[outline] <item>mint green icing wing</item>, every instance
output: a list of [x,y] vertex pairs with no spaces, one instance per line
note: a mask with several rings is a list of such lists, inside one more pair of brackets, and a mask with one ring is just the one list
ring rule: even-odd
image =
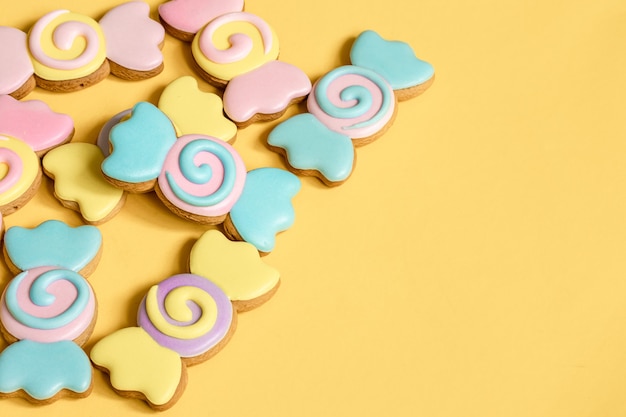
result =
[[36,400],[48,400],[64,389],[80,394],[85,393],[89,390],[92,382],[92,368],[88,357],[82,349],[72,341],[64,341],[52,343],[41,343],[28,340],[23,340],[12,344],[0,354],[0,392],[7,394],[22,390]]
[[394,90],[412,87],[426,82],[434,76],[434,67],[429,63],[418,59],[410,45],[401,41],[388,41],[384,39],[377,33],[370,29],[361,33],[354,42],[350,52],[351,63],[356,66],[367,68],[376,72],[385,78]]
[[32,229],[16,226],[9,228],[5,235],[5,248],[8,256],[14,265],[22,271],[43,266],[52,266],[67,269],[78,272],[91,262],[97,255],[102,244],[102,235],[97,227],[88,225],[72,227],[58,220],[49,220]]

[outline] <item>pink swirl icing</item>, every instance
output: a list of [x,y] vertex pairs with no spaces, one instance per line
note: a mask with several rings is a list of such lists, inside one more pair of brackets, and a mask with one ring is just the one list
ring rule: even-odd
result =
[[[68,280],[56,280],[46,288],[46,292],[53,298],[53,302],[47,305],[39,305],[32,300],[30,292],[33,285],[41,276],[50,271],[58,271],[76,276],[78,275],[73,271],[59,270],[54,267],[46,266],[31,269],[20,274],[15,279],[25,274],[16,291],[16,299],[11,301],[18,303],[20,309],[26,314],[51,321],[71,308],[77,299],[81,290]],[[2,296],[0,311],[0,320],[7,331],[18,339],[26,339],[44,343],[48,343],[63,340],[72,340],[80,336],[89,326],[93,319],[96,307],[95,297],[91,288],[86,282],[83,288],[88,288],[88,294],[82,295],[88,298],[87,304],[69,323],[58,327],[46,329],[29,327],[23,323],[19,316],[12,314],[7,306],[7,299],[8,285]]]
[[162,193],[171,203],[187,212],[203,216],[212,217],[224,215],[229,211],[238,199],[243,189],[246,176],[246,170],[243,160],[232,146],[221,140],[211,137],[200,135],[186,135],[179,138],[169,152],[166,158],[163,169],[158,179],[158,184]]
[[216,31],[225,24],[242,21],[253,24],[257,29],[261,35],[263,42],[265,55],[269,53],[272,47],[273,38],[271,29],[265,21],[256,15],[244,12],[236,12],[223,15],[210,22],[205,28],[200,35],[199,42],[199,46],[204,56],[214,62],[221,64],[226,64],[236,62],[241,60],[250,54],[254,46],[252,41],[247,35],[239,33],[231,34],[228,39],[230,43],[230,47],[224,50],[216,48],[213,42],[213,37]]
[[86,39],[86,47],[82,54],[72,60],[63,60],[50,57],[43,49],[41,45],[40,40],[46,27],[58,17],[70,11],[67,10],[58,10],[49,13],[42,17],[32,28],[29,38],[29,49],[34,58],[39,62],[51,68],[56,68],[64,70],[72,70],[85,66],[94,60],[97,56],[100,49],[100,41],[98,35],[94,29],[88,25],[83,23],[70,21],[61,23],[54,29],[53,36],[53,42],[59,49],[68,50],[77,38],[82,37]]

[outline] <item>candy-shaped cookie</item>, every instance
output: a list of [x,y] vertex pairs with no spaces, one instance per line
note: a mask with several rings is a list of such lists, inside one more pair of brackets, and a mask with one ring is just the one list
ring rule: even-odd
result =
[[138,316],[138,327],[125,328],[112,333],[96,343],[90,353],[91,360],[97,368],[109,374],[111,385],[118,394],[126,397],[142,399],[151,407],[158,410],[168,409],[180,398],[187,382],[186,367],[205,361],[219,351],[228,342],[236,327],[236,314],[229,299],[219,287],[205,278],[192,274],[180,274],[171,277],[150,288],[140,305]]
[[352,173],[356,156],[349,148],[348,141],[356,147],[368,144],[385,133],[395,118],[398,102],[417,96],[427,89],[434,81],[434,69],[430,64],[417,58],[409,45],[399,41],[387,41],[371,30],[360,33],[351,49],[351,64],[335,68],[320,78],[314,85],[307,101],[308,114],[297,115],[281,123],[268,135],[267,142],[270,149],[282,154],[289,170],[300,175],[315,176],[329,186],[341,185]]
[[163,68],[162,46],[164,41],[164,28],[149,17],[150,9],[146,2],[132,1],[120,5],[108,11],[99,22],[88,16],[62,9],[49,12],[38,20],[27,34],[18,29],[0,26],[0,58],[5,64],[0,69],[0,94],[9,94],[19,99],[27,95],[36,85],[47,90],[66,92],[75,91],[95,84],[106,78],[111,73],[126,80],[137,80],[152,77],[160,73]]
[[16,226],[7,230],[4,241],[5,258],[12,271],[21,271],[7,285],[0,300],[0,332],[10,346],[0,353],[0,398],[20,397],[38,404],[47,404],[64,397],[85,397],[90,393],[92,385],[92,368],[88,357],[80,347],[87,341],[94,328],[97,312],[97,301],[92,288],[85,278],[96,266],[101,250],[102,238],[98,229],[92,226],[71,227],[59,221],[51,220],[31,229]]

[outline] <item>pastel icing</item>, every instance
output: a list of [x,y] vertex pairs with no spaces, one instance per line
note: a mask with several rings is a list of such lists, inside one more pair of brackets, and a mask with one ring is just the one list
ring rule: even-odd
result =
[[95,259],[99,252],[102,244],[102,235],[97,227],[87,225],[72,227],[58,220],[49,220],[32,229],[16,226],[11,227],[6,231],[4,240],[5,250],[12,263],[22,271],[42,266],[52,266],[78,272]]
[[161,19],[171,26],[181,31],[189,33],[196,33],[210,21],[226,13],[242,11],[244,7],[244,0],[174,0],[163,3],[157,8]]
[[142,328],[160,345],[177,352],[182,358],[189,358],[199,356],[214,348],[228,335],[233,319],[233,309],[230,300],[219,287],[207,279],[193,274],[179,274],[166,279],[151,288],[141,303],[138,314],[138,325]]
[[120,5],[108,11],[99,22],[105,37],[107,57],[122,67],[137,71],[150,71],[160,66],[164,62],[160,46],[164,41],[165,32],[163,27],[157,22],[150,18],[150,6],[146,3],[139,1],[132,1]]
[[33,65],[28,52],[27,43],[27,34],[20,30],[10,27],[0,26],[0,61],[6,65],[0,65],[0,94],[10,94],[14,92],[24,85],[34,73]]
[[187,212],[203,216],[212,217],[225,215],[235,203],[241,194],[244,186],[246,175],[246,170],[243,160],[231,145],[218,139],[200,135],[186,135],[178,139],[170,151],[165,161],[163,170],[158,179],[159,188],[168,201]]
[[46,80],[57,81],[80,78],[94,73],[104,62],[106,58],[105,38],[102,29],[97,22],[89,17],[66,10],[56,10],[45,15],[36,22],[28,36],[28,42],[29,50],[32,56],[35,74]]
[[32,187],[40,173],[39,159],[27,143],[11,137],[0,135],[0,207],[13,202],[19,198]]
[[106,369],[110,376],[111,385],[117,390],[143,393],[151,404],[163,405],[171,401],[176,393],[181,380],[183,368],[179,354],[158,344],[141,327],[132,327],[119,330],[103,338],[94,345],[90,352],[90,358],[96,366]]
[[338,182],[346,180],[352,172],[354,164],[354,147],[349,136],[330,130],[313,115],[309,113],[304,113],[292,117],[277,125],[270,133],[267,140],[269,145],[285,149],[289,165],[300,170],[316,170],[330,182]]
[[311,89],[311,82],[305,73],[297,67],[280,61],[270,61],[259,67],[232,79],[228,84],[224,92],[224,110],[231,119],[237,122],[243,122],[249,120],[256,114],[273,114],[281,112],[287,108],[291,102],[307,95]]
[[429,63],[418,59],[410,45],[401,41],[388,41],[384,39],[377,33],[371,30],[363,31],[358,37],[351,48],[350,54],[351,64],[370,69],[382,75],[390,84],[394,90],[412,87],[426,82],[434,76],[434,67]]
[[230,211],[230,220],[243,240],[252,244],[261,252],[270,252],[275,247],[275,235],[280,232],[286,230],[292,226],[295,219],[295,215],[291,200],[299,191],[301,187],[301,183],[297,176],[285,170],[267,167],[255,169],[248,172],[243,192],[239,199]]
[[336,68],[325,75],[314,84],[312,94],[310,94],[307,102],[308,110],[330,129],[357,139],[372,136],[382,130],[391,120],[394,114],[395,104],[395,98],[392,88],[378,73],[365,68],[347,65]]
[[8,95],[0,95],[0,134],[11,136],[18,138],[30,145],[35,152],[47,150],[68,140],[72,137],[74,130],[74,121],[69,115],[54,112],[45,102],[39,100],[19,101]]
[[195,37],[192,43],[192,54],[199,67],[213,77],[227,81],[237,76],[257,68],[265,63],[277,59],[279,52],[279,44],[275,31],[261,18],[250,13],[242,12],[224,14],[208,23]]
[[109,140],[110,134],[111,129],[122,121],[128,119],[132,113],[132,109],[127,109],[119,113],[114,116],[105,123],[99,132],[96,144],[100,149],[105,158],[110,154],[110,144]]
[[175,130],[169,118],[160,110],[152,104],[147,102],[140,102],[135,105],[130,118],[114,126],[110,132],[109,139],[112,146],[112,151],[109,156],[105,158],[101,166],[102,171],[111,178],[130,183],[140,183],[156,179],[160,172],[168,152],[176,140]]
[[201,91],[195,78],[190,76],[183,76],[170,83],[164,90],[159,98],[158,107],[171,119],[177,130],[179,136],[190,134],[201,134],[218,138],[229,142],[236,136],[237,126],[230,120],[225,117],[222,100],[218,95]]
[[71,341],[62,341],[51,343],[41,343],[29,340],[22,340],[8,346],[0,355],[0,392],[7,394],[23,390],[31,397],[37,400],[49,400],[62,390],[68,390],[78,394],[85,394],[89,392],[92,382],[92,368],[88,357],[83,350]]
[[191,273],[208,278],[222,289],[231,301],[250,300],[260,297],[272,290],[279,282],[280,275],[278,271],[261,260],[258,250],[252,245],[246,242],[231,241],[217,230],[208,230],[200,237],[191,250],[189,264]]
[[2,295],[2,303],[0,307],[0,319],[7,332],[18,339],[26,339],[43,343],[48,343],[64,340],[72,340],[77,338],[87,330],[93,321],[96,307],[95,297],[90,286],[82,276],[73,271],[45,266],[25,271],[12,279]]
[[100,169],[104,157],[99,147],[88,143],[70,143],[52,150],[42,159],[45,172],[54,179],[54,194],[59,199],[76,203],[83,218],[90,223],[97,223],[106,219],[119,207],[124,198],[124,191],[115,187],[105,180]]

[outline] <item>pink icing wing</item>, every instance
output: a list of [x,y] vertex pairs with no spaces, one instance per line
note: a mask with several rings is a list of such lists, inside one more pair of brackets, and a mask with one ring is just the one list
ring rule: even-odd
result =
[[8,95],[2,95],[0,99],[0,134],[11,136],[19,139],[30,145],[34,152],[39,153],[46,151],[71,139],[74,129],[74,122],[69,115],[54,112],[45,102],[37,100],[19,101]]
[[0,26],[0,94],[11,94],[23,86],[34,73],[33,65],[28,52],[27,45],[27,34],[15,28]]
[[159,6],[158,11],[162,20],[170,26],[181,31],[194,34],[197,32],[209,22],[219,16],[232,12],[239,12],[243,10],[244,4],[244,0],[171,0]]
[[271,61],[256,69],[233,78],[226,87],[223,97],[225,113],[234,121],[242,123],[250,119],[256,114],[273,114],[283,112],[292,101],[305,97],[311,91],[311,82],[305,73],[297,67],[280,61]]
[[149,17],[150,9],[148,4],[137,1],[121,4],[107,12],[99,22],[105,35],[107,50],[107,56],[110,60],[127,69],[138,71],[150,71],[160,66],[164,62],[160,46],[164,40],[164,29],[160,24]]

